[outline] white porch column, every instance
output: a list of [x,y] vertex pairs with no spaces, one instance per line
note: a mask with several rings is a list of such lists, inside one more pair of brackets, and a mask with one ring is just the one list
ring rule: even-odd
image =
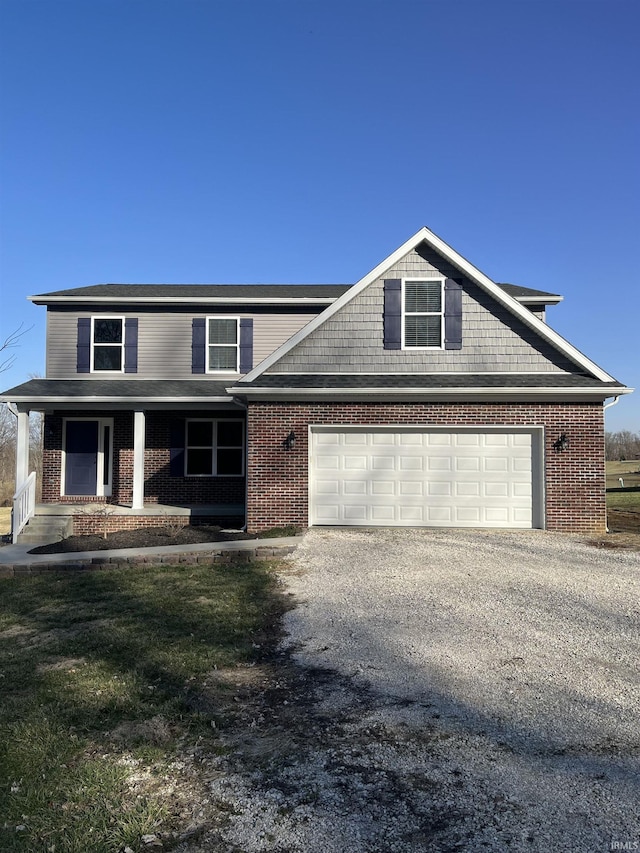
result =
[[17,417],[16,465],[16,492],[25,482],[29,474],[29,412],[19,411]]
[[144,467],[145,445],[145,411],[134,411],[134,447],[133,470],[133,492],[132,509],[143,509],[144,505]]

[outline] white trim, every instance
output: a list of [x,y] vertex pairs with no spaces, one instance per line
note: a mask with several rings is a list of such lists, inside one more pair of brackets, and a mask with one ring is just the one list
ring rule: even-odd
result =
[[[209,375],[239,374],[240,350],[240,317],[225,315],[209,315],[205,317],[205,373]],[[236,341],[235,345],[236,353],[236,364],[235,369],[228,368],[218,369],[209,369],[209,347],[216,347],[220,348],[233,346],[229,343],[223,344],[211,343],[209,339],[209,322],[212,320],[234,320],[236,324]]]
[[233,393],[247,396],[268,395],[276,399],[280,396],[301,396],[318,395],[323,396],[340,395],[361,396],[365,395],[402,396],[406,394],[432,396],[438,395],[457,396],[481,396],[504,397],[514,394],[540,396],[554,394],[558,395],[608,397],[631,393],[635,389],[627,388],[623,389],[585,388],[571,388],[545,387],[535,388],[524,386],[516,386],[502,389],[496,388],[475,388],[471,387],[457,388],[436,387],[430,388],[344,388],[276,388],[254,387],[244,388],[237,386],[227,390]]
[[49,297],[44,293],[42,296],[28,296],[27,299],[35,304],[57,304],[61,303],[76,304],[173,304],[196,305],[226,305],[235,304],[250,305],[254,304],[293,305],[329,305],[339,297],[234,297],[149,297],[117,296],[65,296]]
[[[445,347],[445,277],[439,276],[434,278],[414,277],[401,278],[401,349],[408,352],[419,351],[443,351]],[[405,340],[405,323],[407,316],[439,316],[440,320],[440,346],[421,347],[407,346]],[[407,312],[405,309],[405,286],[406,282],[440,282],[440,305],[441,307],[439,312]]]
[[[96,484],[96,497],[109,497],[112,493],[114,458],[113,450],[114,438],[114,418],[85,417],[63,417],[60,480],[60,496],[73,497],[73,495],[66,495],[66,438],[67,422],[73,421],[97,422],[98,426],[98,438]],[[109,461],[108,482],[104,484],[104,466],[105,462],[104,451],[104,426],[109,426],[109,437],[110,443],[108,456]]]
[[133,440],[133,477],[132,500],[132,509],[144,509],[145,455],[145,412],[141,410],[135,410],[133,429],[134,433]]
[[[90,373],[100,375],[107,375],[124,374],[125,370],[125,317],[117,315],[91,315],[90,362]],[[94,350],[95,346],[104,346],[112,348],[120,347],[121,357],[121,368],[118,370],[107,370],[95,369],[94,364]],[[121,340],[120,344],[112,343],[96,343],[94,339],[95,338],[94,325],[96,320],[119,320],[121,323]]]
[[487,432],[530,433],[532,437],[531,449],[532,521],[532,529],[546,529],[546,520],[545,435],[546,427],[538,424],[528,425],[467,424],[456,426],[451,424],[445,425],[419,424],[412,425],[386,424],[315,424],[309,423],[307,439],[308,454],[307,469],[308,474],[307,495],[307,525],[312,527],[312,478],[314,469],[312,464],[313,452],[312,434],[316,432],[329,431],[352,432],[383,429],[395,432],[407,431],[452,432]]
[[[92,404],[97,403],[122,403],[129,404],[133,408],[141,402],[148,403],[170,403],[177,407],[182,403],[201,403],[205,405],[212,403],[234,403],[232,396],[164,397],[145,397],[109,396],[20,396],[11,395],[11,401],[17,403],[30,403],[34,406],[64,403]],[[5,401],[0,396],[0,402]]]
[[559,295],[555,295],[547,297],[526,296],[514,296],[512,297],[521,304],[526,305],[555,305],[564,300],[564,297]]
[[567,357],[604,382],[615,380],[607,373],[554,331],[527,308],[505,292],[495,283],[427,228],[423,227],[340,297],[264,360],[260,364],[244,377],[243,382],[252,382],[359,294],[374,281],[382,277],[385,272],[421,243],[425,242],[445,259],[449,261],[469,278],[493,296],[497,301],[514,314]]
[[29,437],[30,421],[29,412],[18,412],[17,417],[16,440],[16,467],[15,474],[16,492],[27,481],[29,474]]

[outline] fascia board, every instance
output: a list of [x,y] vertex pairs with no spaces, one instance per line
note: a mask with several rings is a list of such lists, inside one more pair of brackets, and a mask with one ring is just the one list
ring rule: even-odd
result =
[[144,304],[216,305],[323,305],[328,306],[338,297],[239,297],[235,298],[223,297],[200,297],[196,298],[174,297],[109,297],[105,296],[83,297],[51,297],[27,296],[28,300],[37,305],[62,304],[74,305],[107,304],[129,304],[133,305]]
[[252,382],[327,320],[340,310],[376,279],[422,242],[426,242],[432,248],[496,299],[501,304],[573,361],[581,366],[601,381],[616,381],[608,374],[512,297],[440,238],[424,226],[415,234],[328,307],[263,361],[245,377],[245,381]]
[[515,296],[514,299],[521,304],[527,305],[531,304],[542,305],[554,305],[559,303],[564,300],[564,296],[556,296],[552,298],[546,297],[545,298],[530,296]]
[[171,404],[176,408],[182,404],[193,403],[205,405],[212,403],[234,403],[233,399],[229,396],[185,397],[148,397],[104,396],[64,396],[24,395],[18,396],[12,395],[10,396],[0,396],[0,402],[9,403],[28,403],[48,405],[57,404],[75,404],[79,405],[100,404],[127,404],[132,406],[136,405],[157,404]]
[[250,388],[235,386],[227,389],[228,393],[235,396],[243,396],[254,398],[279,400],[283,399],[321,397],[345,398],[370,396],[390,398],[415,397],[421,396],[427,399],[446,398],[457,398],[509,399],[513,397],[538,399],[543,398],[563,399],[577,397],[603,399],[632,393],[634,389],[625,387],[612,389],[592,388],[560,388],[555,387],[494,389],[472,388],[397,389],[381,388],[352,389],[325,388],[321,389],[303,388],[283,388],[273,389],[256,387]]

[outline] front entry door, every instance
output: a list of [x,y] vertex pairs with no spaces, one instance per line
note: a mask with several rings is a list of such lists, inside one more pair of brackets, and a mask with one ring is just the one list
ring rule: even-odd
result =
[[110,468],[112,423],[106,420],[66,420],[65,440],[64,495],[71,496],[101,496],[110,494],[111,480]]

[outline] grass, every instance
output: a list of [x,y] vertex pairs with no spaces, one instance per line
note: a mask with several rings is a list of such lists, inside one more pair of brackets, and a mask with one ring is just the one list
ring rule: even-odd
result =
[[607,489],[620,488],[619,478],[623,479],[625,488],[640,486],[640,460],[633,460],[631,461],[608,461],[606,464],[606,483]]
[[179,773],[170,766],[178,751],[200,742],[215,750],[216,733],[231,723],[231,698],[223,680],[206,681],[211,671],[251,664],[266,632],[273,629],[284,607],[267,562],[206,566],[154,567],[0,580],[0,848],[3,853],[53,851],[57,853],[115,853],[127,846],[138,852],[144,834],[179,832],[183,822],[169,783]]
[[0,535],[5,535],[10,533],[11,523],[11,507],[0,507]]
[[[606,463],[607,507],[611,509],[616,509],[630,511],[640,511],[640,459],[631,461],[610,461]],[[623,479],[624,487],[620,486],[619,478]]]

